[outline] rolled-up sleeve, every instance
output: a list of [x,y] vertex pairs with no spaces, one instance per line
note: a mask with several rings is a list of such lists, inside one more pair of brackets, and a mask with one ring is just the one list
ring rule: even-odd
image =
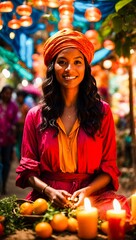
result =
[[28,180],[29,177],[32,176],[39,176],[40,174],[40,165],[38,149],[37,130],[38,125],[35,123],[39,121],[39,119],[35,120],[37,118],[33,116],[36,114],[36,110],[34,109],[30,109],[28,113],[25,120],[23,136],[22,143],[21,154],[21,158],[19,166],[16,169],[16,173],[18,174],[16,180],[16,185],[22,188],[29,187]]

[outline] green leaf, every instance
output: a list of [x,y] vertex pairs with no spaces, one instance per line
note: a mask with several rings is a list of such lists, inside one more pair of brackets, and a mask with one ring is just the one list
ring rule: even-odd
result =
[[117,12],[129,3],[133,1],[134,0],[122,0],[118,2],[115,6],[115,8],[116,12]]

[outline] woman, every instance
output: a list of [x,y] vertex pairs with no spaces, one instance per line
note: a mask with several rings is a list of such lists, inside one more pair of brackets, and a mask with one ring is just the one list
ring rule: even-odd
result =
[[129,207],[124,196],[119,196],[113,191],[118,189],[118,177],[120,173],[116,165],[116,148],[114,124],[112,114],[109,105],[101,100],[97,91],[96,82],[91,73],[90,66],[94,53],[94,49],[92,43],[80,32],[69,30],[63,30],[58,32],[46,41],[44,47],[44,61],[47,68],[47,75],[42,87],[43,91],[43,101],[37,106],[31,109],[27,115],[24,128],[21,162],[16,171],[18,175],[16,182],[17,186],[24,188],[31,186],[34,190],[28,194],[27,199],[34,200],[39,197],[47,198],[57,206],[62,207],[66,204],[69,196],[72,200],[79,199],[73,206],[76,207],[83,203],[84,197],[90,197],[93,205],[99,208],[100,217],[104,219],[107,208],[113,208],[112,203],[114,198],[117,198],[121,204],[127,211],[129,218],[130,214]]

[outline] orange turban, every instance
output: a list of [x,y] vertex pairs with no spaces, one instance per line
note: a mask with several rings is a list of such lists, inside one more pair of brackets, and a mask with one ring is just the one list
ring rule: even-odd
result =
[[67,48],[72,47],[73,47],[79,50],[86,58],[89,64],[90,64],[93,58],[94,54],[94,47],[93,45],[88,39],[85,35],[80,32],[71,30],[69,29],[64,29],[60,31],[59,31],[52,36],[48,39],[47,40],[44,45],[43,54],[44,58],[44,62],[46,66],[50,63],[55,56],[57,54],[61,51]]

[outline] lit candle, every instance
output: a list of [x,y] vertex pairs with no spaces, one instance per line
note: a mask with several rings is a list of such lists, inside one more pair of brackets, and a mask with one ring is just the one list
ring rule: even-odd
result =
[[91,207],[91,204],[89,198],[85,198],[84,201],[84,208],[80,210],[77,212],[78,230],[78,235],[80,238],[87,239],[92,239],[96,237],[97,236],[97,232],[98,216],[98,212],[97,208],[93,207]]
[[125,227],[126,215],[126,211],[121,209],[120,203],[119,203],[117,199],[114,199],[113,201],[113,205],[114,209],[108,210],[107,211],[107,219],[109,224],[109,228],[108,235],[110,240],[124,240],[125,238]]
[[136,219],[136,193],[132,195],[131,198],[131,207],[132,215],[133,219]]

